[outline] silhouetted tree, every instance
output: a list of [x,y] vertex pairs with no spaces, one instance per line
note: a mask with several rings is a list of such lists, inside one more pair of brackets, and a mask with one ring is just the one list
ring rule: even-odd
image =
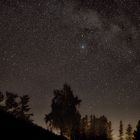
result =
[[0,103],[2,103],[2,106],[1,104],[0,109],[4,110],[12,114],[17,118],[24,119],[24,120],[28,120],[32,121],[31,118],[32,115],[33,117],[33,114],[28,112],[30,111],[29,103],[30,97],[28,95],[24,95],[20,97],[16,94],[10,92],[6,92],[6,94],[5,99],[3,93],[0,92]]
[[88,127],[88,116],[86,115],[81,119],[80,128],[81,139],[87,139]]
[[18,95],[10,92],[6,92],[5,106],[5,107],[7,111],[12,113],[14,110],[18,105],[17,101],[16,100],[18,96]]
[[108,138],[108,121],[106,117],[104,116],[102,116],[97,120],[98,124],[97,123],[98,127],[97,129],[98,129],[97,133],[98,131],[97,135],[98,134],[97,136],[98,140],[101,140],[99,139],[103,140],[107,140]]
[[128,126],[126,130],[126,140],[133,140],[133,130],[131,124],[128,124]]
[[107,118],[104,116],[102,116],[98,118],[92,115],[91,114],[89,118],[87,115],[81,119],[81,130],[82,140],[84,139],[85,140],[111,140],[113,139],[112,134],[112,125],[110,121],[108,122]]
[[119,140],[123,140],[123,123],[124,122],[120,121],[119,132]]
[[77,106],[79,105],[81,101],[78,97],[73,95],[73,91],[71,89],[69,85],[65,84],[62,90],[54,90],[54,98],[52,100],[52,106],[51,104],[52,111],[48,114],[45,117],[46,124],[50,124],[55,128],[60,129],[60,131],[61,135],[67,134],[65,135],[69,136],[72,139],[74,139],[74,132],[78,131],[80,124],[80,114],[78,110],[77,111]]
[[108,126],[108,140],[113,140],[112,132],[113,130],[112,129],[112,125],[111,121],[109,121]]
[[34,116],[32,115],[34,114],[30,113],[29,112],[31,108],[29,106],[30,97],[28,95],[24,95],[20,97],[20,100],[18,104],[18,107],[16,108],[15,109],[13,112],[16,117],[22,119],[26,120],[27,121],[32,121],[31,116]]
[[134,132],[134,140],[140,140],[140,121],[139,119],[137,126],[136,125],[136,130]]
[[89,127],[89,131],[88,138],[90,140],[94,140],[95,138],[95,134],[96,136],[95,131],[95,121],[96,117],[92,115],[90,115]]
[[102,116],[98,118],[94,117],[96,116],[91,116],[90,119],[90,125],[89,132],[90,130],[89,136],[89,140],[109,140],[109,134],[111,139],[112,132],[112,129],[110,123],[105,116]]
[[86,132],[88,128],[88,116],[86,114],[81,120],[81,128],[83,132]]

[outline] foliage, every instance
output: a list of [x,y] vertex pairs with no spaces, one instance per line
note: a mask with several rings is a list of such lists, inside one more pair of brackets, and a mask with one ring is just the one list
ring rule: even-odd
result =
[[27,121],[28,120],[32,121],[31,118],[32,115],[33,117],[33,114],[28,112],[30,111],[29,103],[30,97],[28,95],[24,95],[19,97],[17,94],[9,92],[6,92],[5,97],[4,95],[1,91],[0,93],[0,104],[1,102],[0,108],[1,110],[5,110],[5,111],[10,113],[14,115],[17,118],[23,119]]
[[30,97],[28,95],[24,95],[20,97],[20,102],[18,103],[18,107],[13,111],[15,112],[13,112],[16,117],[22,119],[26,120],[27,121],[28,120],[33,121],[31,120],[31,116],[33,116],[33,115],[32,113],[28,113],[30,110],[29,103]]
[[128,124],[126,131],[126,140],[133,140],[133,130],[131,124]]
[[123,140],[123,123],[124,122],[120,121],[119,134],[119,140]]
[[92,115],[89,118],[87,115],[81,119],[81,134],[82,138],[80,139],[93,140],[112,140],[112,129],[111,122],[107,120],[108,119],[104,116],[102,116],[98,118]]
[[60,130],[61,135],[67,135],[69,137],[73,137],[73,133],[78,130],[80,123],[80,114],[78,110],[77,111],[77,106],[79,105],[81,101],[78,97],[73,95],[73,91],[71,89],[69,85],[65,84],[62,90],[54,90],[54,98],[52,100],[52,106],[51,104],[52,111],[44,117],[47,125],[48,123],[55,128],[59,128]]

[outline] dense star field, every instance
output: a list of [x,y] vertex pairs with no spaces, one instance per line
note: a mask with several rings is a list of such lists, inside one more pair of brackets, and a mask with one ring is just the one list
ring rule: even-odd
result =
[[140,113],[139,109],[140,105],[140,36],[140,4],[139,0],[72,0],[70,1],[64,0],[1,0],[0,2],[0,90],[4,92],[8,90],[20,95],[27,94],[31,97],[31,106],[35,116],[34,115],[35,122],[42,126],[45,126],[44,120],[44,115],[50,111],[51,100],[53,96],[53,89],[62,88],[62,86],[65,82],[71,85],[74,92],[82,101],[80,108],[81,115],[87,114],[106,115],[113,123],[113,127],[116,131],[119,126],[119,121],[123,120],[125,124],[130,123],[134,125],[134,127],[140,117]]

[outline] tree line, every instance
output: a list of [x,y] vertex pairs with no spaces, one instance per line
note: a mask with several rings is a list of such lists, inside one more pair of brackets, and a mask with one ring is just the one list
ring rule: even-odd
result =
[[0,94],[0,109],[10,113],[11,114],[13,114],[16,118],[23,119],[27,121],[34,121],[30,118],[34,115],[31,113],[29,113],[31,108],[29,106],[30,97],[28,95],[18,96],[17,94],[9,92],[6,92],[4,95],[1,91]]
[[[79,104],[80,105],[81,101],[78,97],[74,95],[72,90],[70,86],[68,84],[64,84],[62,89],[58,89],[54,90],[54,96],[52,100],[51,108],[51,112],[45,115],[44,119],[46,123],[47,129],[51,131],[57,130],[60,134],[62,136],[64,136],[71,140],[113,140],[113,135],[112,122],[108,120],[106,116],[103,116],[97,117],[94,115],[89,115],[91,116],[86,115],[82,117],[78,109]],[[32,117],[34,113],[30,113],[30,109],[32,108],[29,107],[30,97],[27,95],[19,96],[16,94],[10,92],[6,92],[4,95],[1,91],[0,94],[0,109],[10,113],[14,115],[17,118],[32,122],[33,121]],[[123,121],[120,121],[119,132],[118,140],[140,140],[140,120],[139,120],[135,130],[134,131],[131,125],[129,123],[124,133]]]

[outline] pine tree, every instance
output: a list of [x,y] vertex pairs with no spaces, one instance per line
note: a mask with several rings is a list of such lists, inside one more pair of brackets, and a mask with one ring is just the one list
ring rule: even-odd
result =
[[91,115],[90,116],[90,120],[89,123],[90,121],[89,134],[89,139],[91,140],[95,138],[95,116]]
[[128,126],[126,130],[126,140],[133,140],[133,130],[131,124],[128,124]]
[[12,113],[14,109],[18,106],[18,104],[16,100],[18,98],[17,94],[12,93],[10,92],[6,92],[5,106],[6,111],[7,111]]
[[120,121],[119,134],[119,140],[123,140],[123,123],[124,122]]
[[93,134],[95,127],[94,129],[94,124],[95,116],[91,115],[90,114],[90,119],[89,123],[90,125],[89,130],[91,134]]
[[111,121],[109,121],[108,126],[108,140],[112,140],[113,138],[112,133],[113,129],[112,131],[112,125]]
[[81,120],[81,133],[83,134],[87,134],[88,128],[88,115],[85,115]]
[[28,95],[24,95],[20,97],[20,101],[17,108],[15,108],[14,113],[14,115],[18,118],[23,119],[27,121],[32,121],[31,116],[34,116],[32,115],[34,114],[30,113],[29,112],[31,108],[29,107],[29,103],[30,97]]

